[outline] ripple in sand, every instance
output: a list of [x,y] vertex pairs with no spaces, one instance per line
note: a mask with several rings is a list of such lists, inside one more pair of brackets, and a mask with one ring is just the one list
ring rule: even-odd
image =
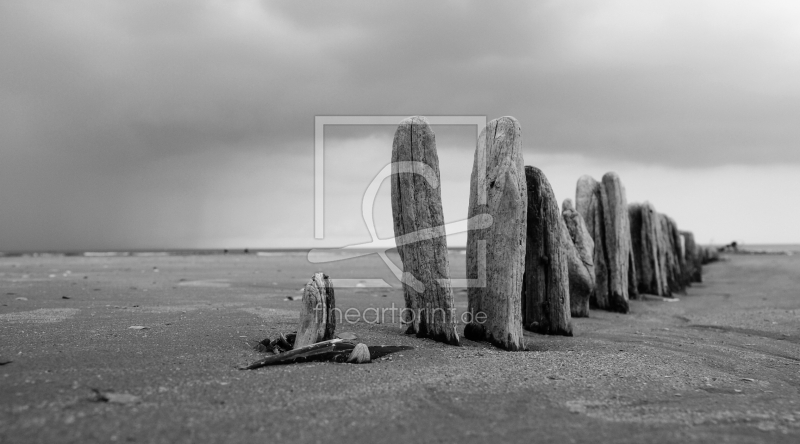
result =
[[0,314],[0,321],[12,323],[54,323],[63,321],[76,315],[81,310],[72,308],[61,308],[57,309],[39,309],[31,311],[4,314]]

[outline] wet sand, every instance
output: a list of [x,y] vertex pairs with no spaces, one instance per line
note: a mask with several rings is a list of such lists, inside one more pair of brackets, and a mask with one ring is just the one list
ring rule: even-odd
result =
[[[299,303],[292,300],[314,271],[323,270],[335,278],[390,278],[390,271],[374,256],[316,266],[299,254],[258,257],[254,255],[161,257],[0,257],[0,362],[13,361],[0,367],[0,443],[13,442],[496,442],[799,442],[800,430],[800,256],[733,256],[706,268],[705,281],[674,302],[651,300],[633,301],[630,316],[593,310],[589,319],[573,319],[576,337],[551,337],[525,333],[530,352],[510,353],[465,340],[462,347],[451,347],[403,335],[397,322],[342,324],[336,331],[352,331],[368,344],[410,345],[417,348],[368,365],[314,363],[240,371],[236,367],[261,358],[247,343],[296,329]],[[399,289],[357,288],[335,290],[339,308],[403,307],[402,293]],[[130,404],[94,402],[92,388],[136,395],[142,402]],[[453,277],[464,277],[464,255],[450,254]],[[458,307],[466,309],[466,291],[455,291]]]

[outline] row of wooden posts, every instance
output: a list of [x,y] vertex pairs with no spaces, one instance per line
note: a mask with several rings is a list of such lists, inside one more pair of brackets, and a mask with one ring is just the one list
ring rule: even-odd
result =
[[[616,173],[608,173],[599,182],[587,175],[578,179],[575,206],[569,198],[560,207],[543,171],[523,164],[520,124],[511,116],[490,121],[478,138],[470,185],[469,218],[491,215],[491,225],[470,224],[467,243],[468,308],[472,321],[465,326],[464,336],[470,340],[487,341],[507,350],[524,350],[523,329],[545,334],[572,336],[572,317],[588,317],[590,307],[624,313],[629,312],[629,301],[645,293],[669,297],[702,279],[701,251],[691,232],[680,231],[674,219],[657,212],[651,203],[628,205],[624,186]],[[455,306],[450,280],[435,137],[425,117],[410,117],[399,124],[393,140],[392,164],[410,163],[410,167],[392,175],[391,188],[394,229],[404,270],[403,282],[408,333],[455,345],[461,343],[456,328]]]

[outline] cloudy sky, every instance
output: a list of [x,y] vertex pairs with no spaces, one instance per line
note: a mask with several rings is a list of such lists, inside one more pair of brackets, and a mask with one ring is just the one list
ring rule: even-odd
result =
[[[513,115],[522,123],[525,163],[543,169],[560,199],[572,197],[578,176],[616,170],[626,185],[630,202],[647,200],[697,234],[699,242],[800,243],[800,213],[793,202],[800,183],[800,3],[794,1],[713,1],[359,2],[260,2],[252,0],[25,0],[0,3],[0,250],[199,248],[264,248],[334,246],[371,240],[361,214],[362,193],[391,156],[392,126],[325,127],[325,241],[314,240],[314,117],[320,115]],[[474,128],[436,126],[446,221],[465,219],[475,139]],[[388,181],[377,198],[374,214],[379,236],[392,237]],[[454,236],[450,245],[464,244],[464,237]]]

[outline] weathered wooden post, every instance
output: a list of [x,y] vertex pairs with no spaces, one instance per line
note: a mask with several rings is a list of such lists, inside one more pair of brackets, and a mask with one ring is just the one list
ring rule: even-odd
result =
[[434,134],[425,117],[411,117],[401,122],[394,135],[392,157],[393,173],[391,177],[391,190],[395,237],[399,254],[404,267],[403,284],[406,308],[403,312],[405,322],[409,325],[406,333],[429,338],[452,345],[459,345],[460,341],[455,324],[455,307],[450,281],[448,256],[441,199],[440,174]]
[[630,236],[630,229],[626,191],[617,173],[609,172],[602,178],[602,196],[605,225],[605,244],[608,261],[608,277],[607,281],[608,287],[607,299],[601,302],[598,298],[598,307],[614,311],[625,313],[629,312],[629,289],[631,280],[632,264],[632,256]]
[[[503,117],[489,122],[478,138],[471,178],[469,209],[469,218],[482,214],[489,214],[493,221],[490,227],[482,229],[472,229],[468,231],[467,248],[467,276],[470,281],[468,310],[473,320],[465,328],[464,334],[469,340],[488,341],[501,348],[514,351],[526,349],[522,328],[521,295],[525,261],[526,237],[527,187],[521,149],[521,127],[514,117]],[[486,270],[486,282],[475,284],[481,266]]]
[[334,289],[331,281],[325,273],[317,272],[305,286],[302,301],[300,316],[300,322],[293,348],[296,349],[323,341],[333,339],[335,332],[336,325]]
[[576,193],[576,211],[581,215],[594,242],[593,260],[595,272],[595,291],[590,297],[591,307],[604,308],[608,297],[608,273],[607,256],[605,242],[605,227],[602,197],[602,184],[585,174],[578,181]]
[[663,239],[664,252],[660,256],[664,261],[662,268],[665,272],[664,276],[668,290],[667,296],[671,296],[674,293],[680,293],[684,292],[684,287],[682,283],[682,270],[679,258],[679,236],[676,223],[665,214],[659,214],[660,227]]
[[632,245],[637,273],[638,292],[656,295],[663,295],[663,290],[661,270],[659,264],[659,255],[658,250],[660,231],[660,225],[658,214],[652,204],[646,202],[642,204],[630,204],[629,213],[631,228]]
[[550,184],[542,171],[532,166],[525,166],[527,186],[527,232],[525,264],[522,299],[523,326],[528,330],[543,334],[572,336],[572,329],[570,307],[569,269],[568,258],[570,244],[564,244],[569,237]]
[[582,216],[573,207],[571,199],[565,199],[562,206],[562,215],[567,234],[563,242],[568,253],[570,309],[572,317],[589,317],[589,301],[595,290],[596,279],[593,259],[594,251],[594,243]]
[[692,283],[698,283],[702,282],[702,260],[693,233],[688,231],[683,231],[680,233],[684,236],[685,242],[685,257],[686,265],[687,282]]

